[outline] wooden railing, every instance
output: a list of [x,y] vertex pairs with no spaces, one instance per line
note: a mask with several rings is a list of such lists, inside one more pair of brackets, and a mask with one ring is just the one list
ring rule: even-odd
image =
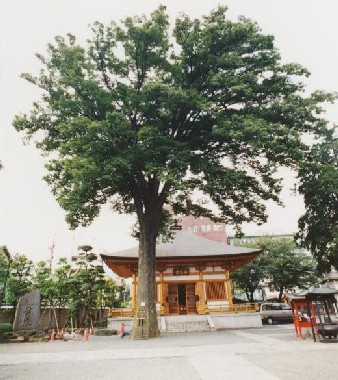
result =
[[[253,312],[259,311],[259,303],[244,303],[242,304],[227,305],[221,304],[210,304],[206,306],[205,312],[210,314],[229,313]],[[111,310],[110,308],[109,317],[133,317],[134,315],[133,309],[129,308],[116,308]],[[163,315],[163,308],[160,310],[158,310],[158,315]]]
[[245,303],[241,304],[226,305],[222,304],[214,304],[208,305],[208,310],[209,314],[228,313],[254,312],[259,311],[259,304],[257,303]]

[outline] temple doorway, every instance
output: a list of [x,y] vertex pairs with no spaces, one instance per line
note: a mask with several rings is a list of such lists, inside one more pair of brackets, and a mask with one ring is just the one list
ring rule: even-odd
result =
[[186,285],[184,284],[178,284],[178,302],[179,314],[187,314],[186,289]]
[[169,310],[169,314],[197,314],[196,304],[195,287],[195,283],[180,283],[176,284],[168,284],[168,296]]

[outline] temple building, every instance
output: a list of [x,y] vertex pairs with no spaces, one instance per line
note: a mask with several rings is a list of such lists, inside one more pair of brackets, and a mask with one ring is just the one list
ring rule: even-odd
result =
[[[185,230],[173,230],[174,237],[172,241],[158,244],[156,248],[156,298],[158,315],[205,314],[230,310],[232,305],[232,295],[230,277],[230,272],[235,270],[254,260],[261,250],[230,245],[207,239]],[[132,309],[136,310],[136,301],[138,273],[138,246],[111,254],[101,254],[102,258],[109,268],[119,276],[123,278],[132,278]]]

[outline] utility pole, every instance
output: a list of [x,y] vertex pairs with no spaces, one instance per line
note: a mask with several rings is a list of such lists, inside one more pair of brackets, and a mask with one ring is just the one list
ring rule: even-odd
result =
[[[54,233],[53,240],[51,246],[48,247],[50,254],[49,259],[46,261],[49,262],[50,270],[50,278],[52,275],[52,268],[54,255],[55,243],[55,235]],[[57,320],[54,307],[50,302],[49,313],[49,327],[51,327],[52,321],[52,310],[53,308],[55,318],[55,322],[57,326]],[[51,300],[49,301],[51,302]]]
[[52,274],[52,268],[54,255],[55,243],[55,234],[54,234],[52,243],[50,247],[49,248],[50,253],[50,257],[48,261],[50,266],[50,271]]

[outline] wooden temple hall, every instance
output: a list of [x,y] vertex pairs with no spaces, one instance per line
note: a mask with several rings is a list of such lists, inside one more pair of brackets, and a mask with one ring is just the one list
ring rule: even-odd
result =
[[[259,254],[260,250],[223,244],[204,238],[183,230],[173,231],[174,238],[171,242],[157,244],[156,257],[156,286],[157,310],[160,315],[201,314],[230,310],[232,305],[232,296],[230,278],[230,272],[235,270],[252,261]],[[122,278],[132,278],[132,310],[135,311],[136,301],[138,258],[138,247],[129,249],[110,254],[102,254],[101,257],[110,269]]]

